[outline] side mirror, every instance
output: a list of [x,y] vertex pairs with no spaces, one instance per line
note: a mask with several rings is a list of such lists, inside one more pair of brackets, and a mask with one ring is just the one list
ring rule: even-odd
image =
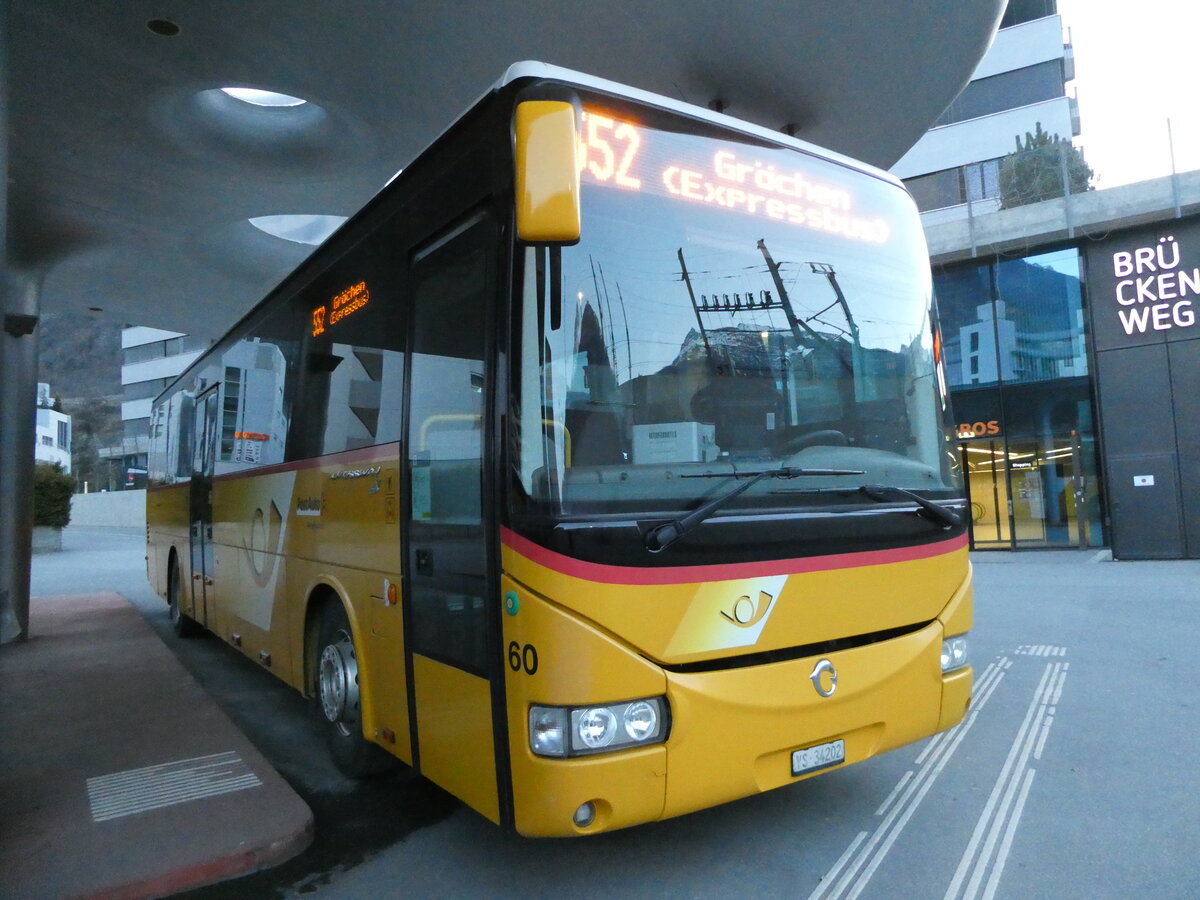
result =
[[524,100],[516,106],[514,122],[515,152],[516,228],[519,239],[528,243],[574,244],[580,239],[581,227],[578,154],[578,127],[575,104],[557,100]]

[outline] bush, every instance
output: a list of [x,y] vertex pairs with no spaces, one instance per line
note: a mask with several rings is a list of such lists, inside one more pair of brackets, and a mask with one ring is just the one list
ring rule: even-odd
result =
[[38,462],[35,464],[34,483],[34,526],[64,527],[70,522],[71,500],[75,485],[73,478],[64,472],[58,463]]

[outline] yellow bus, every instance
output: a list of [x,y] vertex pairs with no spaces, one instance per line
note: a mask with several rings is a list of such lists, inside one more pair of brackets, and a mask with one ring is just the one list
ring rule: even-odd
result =
[[585,835],[671,817],[802,780],[923,738],[961,721],[972,695],[966,642],[973,616],[961,473],[955,461],[924,240],[914,203],[894,177],[787,136],[713,112],[541,63],[520,63],[157,398],[152,412],[147,569],[181,636],[206,628],[312,699],[323,716],[334,761],[359,777],[401,760],[491,820],[529,836]]

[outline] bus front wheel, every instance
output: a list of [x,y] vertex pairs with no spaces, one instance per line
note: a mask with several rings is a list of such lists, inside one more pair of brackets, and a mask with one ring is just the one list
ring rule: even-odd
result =
[[168,598],[170,622],[175,635],[180,638],[187,638],[196,636],[201,630],[197,622],[182,611],[182,591],[179,568],[176,558],[172,555],[170,559],[168,570]]
[[361,778],[381,773],[392,767],[396,761],[381,748],[364,737],[362,729],[357,650],[346,614],[340,602],[328,601],[322,614],[317,652],[316,697],[317,706],[326,730],[328,743],[333,760],[342,773],[353,778]]

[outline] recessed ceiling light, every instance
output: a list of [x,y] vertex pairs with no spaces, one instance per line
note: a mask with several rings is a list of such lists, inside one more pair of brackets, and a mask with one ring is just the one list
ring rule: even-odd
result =
[[253,88],[241,87],[224,87],[220,89],[227,95],[242,102],[263,107],[293,107],[305,104],[306,100],[285,94]]
[[256,228],[275,237],[294,242],[315,246],[321,243],[347,219],[343,216],[304,214],[286,214],[282,215],[272,215],[250,218],[249,222]]

